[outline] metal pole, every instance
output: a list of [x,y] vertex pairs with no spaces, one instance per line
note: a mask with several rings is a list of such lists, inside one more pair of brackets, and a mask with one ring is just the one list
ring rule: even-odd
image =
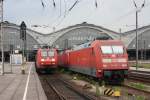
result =
[[[27,56],[26,45],[26,35],[24,38],[24,54],[25,60],[24,58],[25,62],[27,60]],[[24,31],[26,31],[25,29]]]
[[136,11],[136,71],[138,68],[138,11]]
[[142,11],[141,10],[145,5],[145,0],[144,1],[140,8],[138,8],[134,0],[133,1],[134,5],[136,9],[136,71],[138,68],[138,12]]
[[12,72],[12,57],[13,53],[13,49],[12,47],[11,54],[11,74]]
[[121,33],[121,28],[119,28],[120,38],[121,41],[121,35],[122,31]]
[[2,66],[1,75],[5,74],[4,73],[4,54],[3,41],[3,0],[0,0],[1,6],[1,50],[2,60],[1,58],[2,62]]
[[23,65],[24,63],[24,59],[25,53],[24,50],[25,49],[24,45],[25,47],[24,40],[23,38]]
[[143,44],[144,46],[143,41],[143,37],[141,33],[141,44],[140,42],[141,48],[141,62],[143,59]]
[[144,42],[144,53],[143,51],[144,55],[143,59],[146,60],[146,52],[145,43],[145,39]]

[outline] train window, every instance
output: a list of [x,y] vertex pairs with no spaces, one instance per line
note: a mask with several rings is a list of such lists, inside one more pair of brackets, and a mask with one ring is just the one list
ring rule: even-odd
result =
[[54,56],[54,51],[48,51],[48,56]]
[[111,53],[118,54],[123,54],[124,52],[123,46],[101,46],[102,53],[105,54],[113,54]]
[[124,50],[123,51],[123,46],[112,46],[113,52],[115,54],[123,54]]
[[46,50],[42,50],[41,52],[41,56],[44,57],[48,56],[47,55],[47,51]]
[[112,54],[113,53],[112,48],[111,46],[101,46],[102,53],[105,54]]

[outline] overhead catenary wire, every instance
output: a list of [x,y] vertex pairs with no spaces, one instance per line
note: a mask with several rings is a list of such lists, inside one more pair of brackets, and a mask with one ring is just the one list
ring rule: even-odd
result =
[[61,0],[60,1],[60,15],[59,15],[61,18],[62,9],[61,11],[62,7]]
[[[64,0],[64,4],[65,10],[64,8],[63,17],[62,14],[62,4],[61,0],[58,2],[60,2],[59,5],[60,6],[59,9],[59,16],[55,19],[57,20],[55,20],[51,23],[56,23],[57,22],[57,24],[55,26],[55,27],[61,24],[66,17],[69,13],[71,10],[72,12],[72,9],[82,0],[76,0],[68,10],[67,9],[66,4],[66,0]],[[56,3],[55,0],[52,0],[53,4],[54,9],[56,7]],[[42,7],[45,8],[46,7],[44,2],[42,1],[44,0],[41,0]],[[95,6],[97,9],[98,5],[97,0],[93,1],[95,2]],[[60,18],[60,22],[59,20]]]
[[132,0],[134,4],[134,5],[137,9],[137,6],[134,0]]
[[55,9],[56,5],[55,0],[51,0],[53,1],[53,6]]
[[[145,5],[145,0],[144,0],[142,5],[141,5],[140,9],[144,7]],[[134,4],[135,7],[138,8],[137,5],[134,0],[132,0]]]
[[145,0],[144,1],[142,5],[142,9],[145,5]]
[[98,7],[97,0],[95,0],[95,7],[97,8]]
[[[61,18],[63,13],[62,7],[63,3],[62,5],[62,0],[59,0],[59,8],[58,6],[59,13],[57,17],[57,18],[54,19],[51,23],[51,25],[55,23]],[[53,4],[53,6],[56,10],[57,9],[56,6],[56,1],[54,0],[52,0]],[[64,0],[65,10],[65,14],[66,12],[66,1]],[[65,16],[65,15],[64,14],[64,16]]]
[[68,12],[66,12],[65,16],[61,18],[59,22],[55,25],[55,27],[59,26],[64,20],[66,17],[67,15],[68,17],[68,15],[72,10],[81,0],[79,1],[80,0],[76,0],[73,4],[68,10]]
[[[58,7],[58,8],[60,12],[58,13],[59,15],[51,24],[51,26],[55,26],[55,27],[60,25],[67,16],[69,15],[70,11],[72,11],[72,9],[74,9],[77,4],[78,4],[80,0],[74,0],[74,4],[73,2],[72,4],[69,8],[69,10],[67,5],[66,7],[66,5],[68,1],[66,0],[62,0],[65,2],[63,2],[60,0],[59,3],[60,1],[59,5],[60,3],[60,7]],[[115,24],[117,20],[117,22],[120,21],[128,16],[132,14],[137,10],[135,9],[132,10],[121,16],[117,18],[115,18],[115,21],[110,21],[113,22],[115,22]],[[98,2],[100,1],[96,0],[92,0],[94,1],[94,5],[96,9],[97,8],[99,7],[99,3]],[[55,9],[58,4],[58,2],[55,1],[57,0],[52,0],[53,6]],[[145,0],[143,0],[144,2],[142,5],[143,7],[145,5],[145,7],[150,5],[150,3],[147,2],[145,3]],[[43,2],[43,7],[45,7],[45,2],[44,4],[43,0],[40,1]],[[111,23],[109,24],[113,25]],[[102,6],[102,3],[101,4]],[[63,8],[65,9],[62,9]]]
[[68,11],[70,11],[76,6],[79,1],[80,0],[76,0],[72,6],[70,7]]
[[[67,10],[67,7],[65,12],[64,15],[65,16],[60,16],[53,22],[57,24],[53,26],[55,27],[59,26],[68,15],[72,10],[81,0],[76,0],[71,7]],[[64,0],[65,5],[66,3],[66,1]],[[57,20],[59,20],[60,18],[60,21]],[[55,22],[57,21],[58,23]]]
[[[83,0],[76,0],[72,5],[66,12],[64,15],[64,17],[60,17],[60,21],[55,25],[55,27],[59,26],[69,14],[72,10],[74,7],[75,9],[75,5],[76,7],[78,3],[82,1]],[[98,7],[98,1],[96,0],[94,0],[94,4],[96,5],[94,5],[97,9]],[[65,1],[66,0],[64,0],[64,1]]]
[[43,0],[41,0],[42,7],[45,8],[45,2],[44,4]]
[[[105,24],[108,25],[112,25],[116,24],[116,20],[118,22],[127,17],[130,15],[135,13],[136,9],[135,8],[131,10],[123,15],[122,15],[115,19],[109,24]],[[150,2],[145,2],[145,0],[144,1],[141,7],[145,6],[144,7],[144,8],[148,7],[150,4]],[[133,5],[138,6],[136,4]],[[136,1],[131,0],[134,2]]]
[[64,17],[66,17],[66,0],[64,0],[64,5],[65,9],[64,13]]

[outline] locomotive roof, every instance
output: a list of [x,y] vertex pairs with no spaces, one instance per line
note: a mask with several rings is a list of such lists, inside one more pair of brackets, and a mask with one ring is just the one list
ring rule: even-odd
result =
[[119,45],[123,45],[122,41],[118,40],[95,40],[93,41],[89,41],[91,42],[84,43],[73,48],[72,50],[77,50],[90,47],[90,46],[98,43],[104,45],[110,45],[114,44]]
[[79,50],[80,49],[89,47],[91,45],[92,41],[89,42],[85,43],[84,43],[73,48],[73,50]]
[[54,50],[54,48],[39,48],[38,51],[47,50]]
[[[114,44],[123,45],[122,41],[118,40],[98,40],[102,43],[100,44],[111,44],[109,45]],[[107,41],[107,42],[106,43],[106,41]]]

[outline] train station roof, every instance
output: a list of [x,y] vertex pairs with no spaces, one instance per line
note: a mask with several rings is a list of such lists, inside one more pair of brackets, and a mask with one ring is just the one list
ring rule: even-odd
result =
[[[37,32],[28,28],[27,29],[27,34],[29,34],[32,38],[32,40],[33,38],[35,42],[36,40],[38,44],[43,44],[54,45],[52,44],[64,35],[64,34],[68,34],[73,31],[77,29],[79,29],[79,30],[84,28],[85,29],[91,29],[96,30],[100,33],[105,33],[111,37],[113,39],[118,39],[122,38],[121,39],[124,43],[127,48],[135,38],[136,36],[136,31],[135,29],[130,31],[125,32],[121,34],[118,33],[109,29],[105,28],[101,26],[98,26],[93,24],[89,24],[86,22],[82,22],[84,23],[74,25],[58,30],[58,31],[47,34],[43,34],[39,32]],[[9,22],[7,21],[6,20],[3,24],[4,29],[5,28],[8,28],[9,30],[13,29],[17,30],[18,34],[20,31],[20,26]],[[149,25],[142,27],[138,29],[138,35],[140,35],[147,32],[150,33],[150,25]]]
[[55,32],[53,32],[49,34],[47,35],[49,35],[49,39],[48,44],[52,45],[56,40],[62,36],[67,33],[69,33],[69,31],[72,31],[76,29],[87,28],[89,28],[97,30],[100,32],[106,33],[108,35],[112,38],[115,39],[119,39],[120,36],[121,35],[116,32],[103,27],[94,25],[95,24],[89,24],[85,22],[82,22],[84,23],[73,25],[74,26],[70,26],[66,28],[64,28]]
[[[136,38],[136,29],[135,29],[133,30],[132,30],[125,32],[121,34],[121,39],[124,43],[126,47],[128,47],[132,41]],[[138,36],[140,36],[140,35],[145,33],[148,32],[150,33],[150,25],[146,25],[148,26],[145,26],[138,28],[137,32],[138,30]]]
[[[47,34],[43,34],[39,32],[37,32],[28,28],[27,29],[27,34],[31,35],[39,44],[47,44],[52,45],[54,41],[55,41],[64,34],[68,32],[69,31],[76,29],[83,28],[83,27],[95,29],[101,31],[102,31],[107,34],[114,39],[115,39],[119,38],[119,34],[116,32],[105,28],[100,26],[97,26],[93,24],[89,24],[85,22],[82,22],[84,23],[73,25],[74,26],[69,26],[69,27],[58,30],[58,31]],[[5,21],[4,24],[5,24],[4,27],[11,28],[18,30],[20,30],[20,29],[19,25],[14,24],[7,21]]]

